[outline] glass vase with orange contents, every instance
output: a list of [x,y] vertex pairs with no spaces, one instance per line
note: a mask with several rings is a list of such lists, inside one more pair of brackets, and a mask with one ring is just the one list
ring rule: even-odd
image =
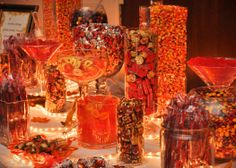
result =
[[116,122],[116,114],[117,106],[119,103],[119,98],[111,95],[93,95],[89,96],[85,96],[84,98],[78,100],[77,110],[78,124],[79,122],[78,131],[78,137],[79,145],[83,146],[83,147],[99,149],[97,148],[105,148],[110,147],[116,144],[116,137],[117,133]]

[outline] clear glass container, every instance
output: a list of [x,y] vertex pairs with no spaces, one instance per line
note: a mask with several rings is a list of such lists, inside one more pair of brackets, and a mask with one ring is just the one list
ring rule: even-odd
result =
[[207,128],[197,129],[167,129],[163,127],[160,132],[161,144],[161,168],[172,168],[177,167],[188,168],[192,168],[209,167],[214,165],[214,137],[211,130]]
[[134,165],[143,163],[144,147],[144,135],[143,137],[144,130],[143,119],[144,115],[143,104],[141,100],[137,99],[131,99],[123,98],[120,103],[118,107],[117,116],[118,129],[117,146],[118,160],[123,162],[126,164],[134,164]]
[[117,108],[120,99],[117,97],[109,95],[95,95],[91,96],[86,96],[78,100],[77,105],[77,117],[79,125],[78,126],[78,137],[79,145],[88,148],[92,148],[96,149],[103,148],[107,148],[115,145],[117,136],[117,129],[116,120]]
[[156,95],[157,91],[157,71],[156,73],[157,66],[156,43],[156,36],[147,29],[128,29],[126,35],[126,40],[125,63],[125,96],[128,98],[134,98],[143,100],[145,107],[145,114],[148,115],[154,113],[156,113],[157,109],[157,99]]
[[201,101],[201,105],[210,115],[210,126],[215,132],[215,155],[216,159],[221,160],[228,160],[236,158],[236,134],[235,130],[236,116],[236,88],[229,87],[229,88],[209,86],[210,87],[201,87],[193,89],[189,92],[189,95],[197,95]]
[[221,161],[228,160],[236,158],[236,138],[235,133],[236,111],[236,88],[230,87],[230,86],[236,77],[236,58],[216,57],[196,57],[190,59],[187,63],[190,68],[209,86],[207,87],[201,87],[193,89],[188,94],[197,96],[200,101],[201,99],[201,105],[204,109],[204,110],[210,114],[210,126],[215,132],[215,156],[217,160]]
[[85,3],[87,4],[83,4],[80,8],[75,10],[73,14],[72,13],[71,28],[72,28],[76,26],[81,24],[98,23],[108,23],[107,16],[104,6],[100,3]]
[[28,137],[29,119],[29,106],[25,88],[19,74],[9,74],[8,71],[7,67],[3,67],[5,68],[1,69],[2,73],[0,77],[0,143],[6,145],[7,145],[12,142],[16,141],[21,140]]
[[0,129],[0,143],[6,145],[7,145],[12,142],[24,139],[28,137],[29,133],[29,108],[28,101],[26,100],[22,101],[10,102],[1,101],[0,99],[0,116],[1,120]]

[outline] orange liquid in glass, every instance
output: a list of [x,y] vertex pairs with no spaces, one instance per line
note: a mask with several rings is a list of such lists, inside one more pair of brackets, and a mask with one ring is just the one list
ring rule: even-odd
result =
[[109,147],[116,143],[117,128],[116,123],[116,116],[117,106],[119,102],[119,98],[112,96],[86,96],[85,98],[78,101],[78,105],[77,114],[79,124],[78,129],[78,136],[79,144],[90,148],[102,148]]
[[40,40],[35,40],[27,42],[22,45],[22,49],[31,57],[37,61],[45,62],[46,61],[51,57],[54,53],[59,48],[60,44],[61,43],[49,40],[44,40],[46,41]]

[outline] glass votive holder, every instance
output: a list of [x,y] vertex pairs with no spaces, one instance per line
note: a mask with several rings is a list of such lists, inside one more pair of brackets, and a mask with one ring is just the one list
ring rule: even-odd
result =
[[13,102],[8,102],[0,100],[0,121],[1,119],[0,126],[0,143],[4,145],[7,145],[12,142],[21,140],[27,138],[29,134],[29,104],[28,100],[17,101]]
[[95,95],[93,96],[86,96],[78,100],[77,105],[77,116],[79,125],[78,128],[78,141],[81,146],[94,149],[107,148],[114,146],[116,143],[117,132],[116,119],[117,106],[119,102],[119,98],[111,95]]
[[162,127],[160,134],[161,144],[161,168],[170,168],[177,167],[188,168],[192,168],[209,167],[214,165],[214,138],[213,133],[210,129],[206,128],[198,129],[167,129]]

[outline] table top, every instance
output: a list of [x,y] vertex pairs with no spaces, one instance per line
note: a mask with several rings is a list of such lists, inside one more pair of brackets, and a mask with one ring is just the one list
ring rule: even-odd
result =
[[[61,128],[60,122],[66,117],[63,114],[53,115],[49,113],[41,106],[31,107],[30,112],[31,110],[31,118],[35,116],[39,117],[46,117],[50,118],[50,122],[46,123],[30,123],[30,129],[31,133],[36,132],[42,133],[39,131],[44,131],[45,129],[49,130],[46,135],[51,138],[60,137],[62,136],[63,128]],[[143,164],[133,167],[138,168],[157,168],[161,167],[160,158],[160,153],[159,140],[149,140],[145,139],[145,147],[144,145],[145,155]],[[70,159],[75,160],[79,158],[85,158],[95,156],[103,156],[109,163],[113,164],[117,164],[116,153],[116,148],[114,147],[106,149],[95,150],[78,147],[78,149],[71,154]],[[23,160],[16,155],[12,155],[10,151],[4,146],[0,144],[0,168],[29,168],[33,167],[32,163]],[[236,161],[230,162],[213,166],[219,168],[236,168]],[[76,130],[72,131],[71,137],[76,134]],[[72,146],[78,146],[77,142],[73,142]],[[69,107],[72,104],[68,104]]]

